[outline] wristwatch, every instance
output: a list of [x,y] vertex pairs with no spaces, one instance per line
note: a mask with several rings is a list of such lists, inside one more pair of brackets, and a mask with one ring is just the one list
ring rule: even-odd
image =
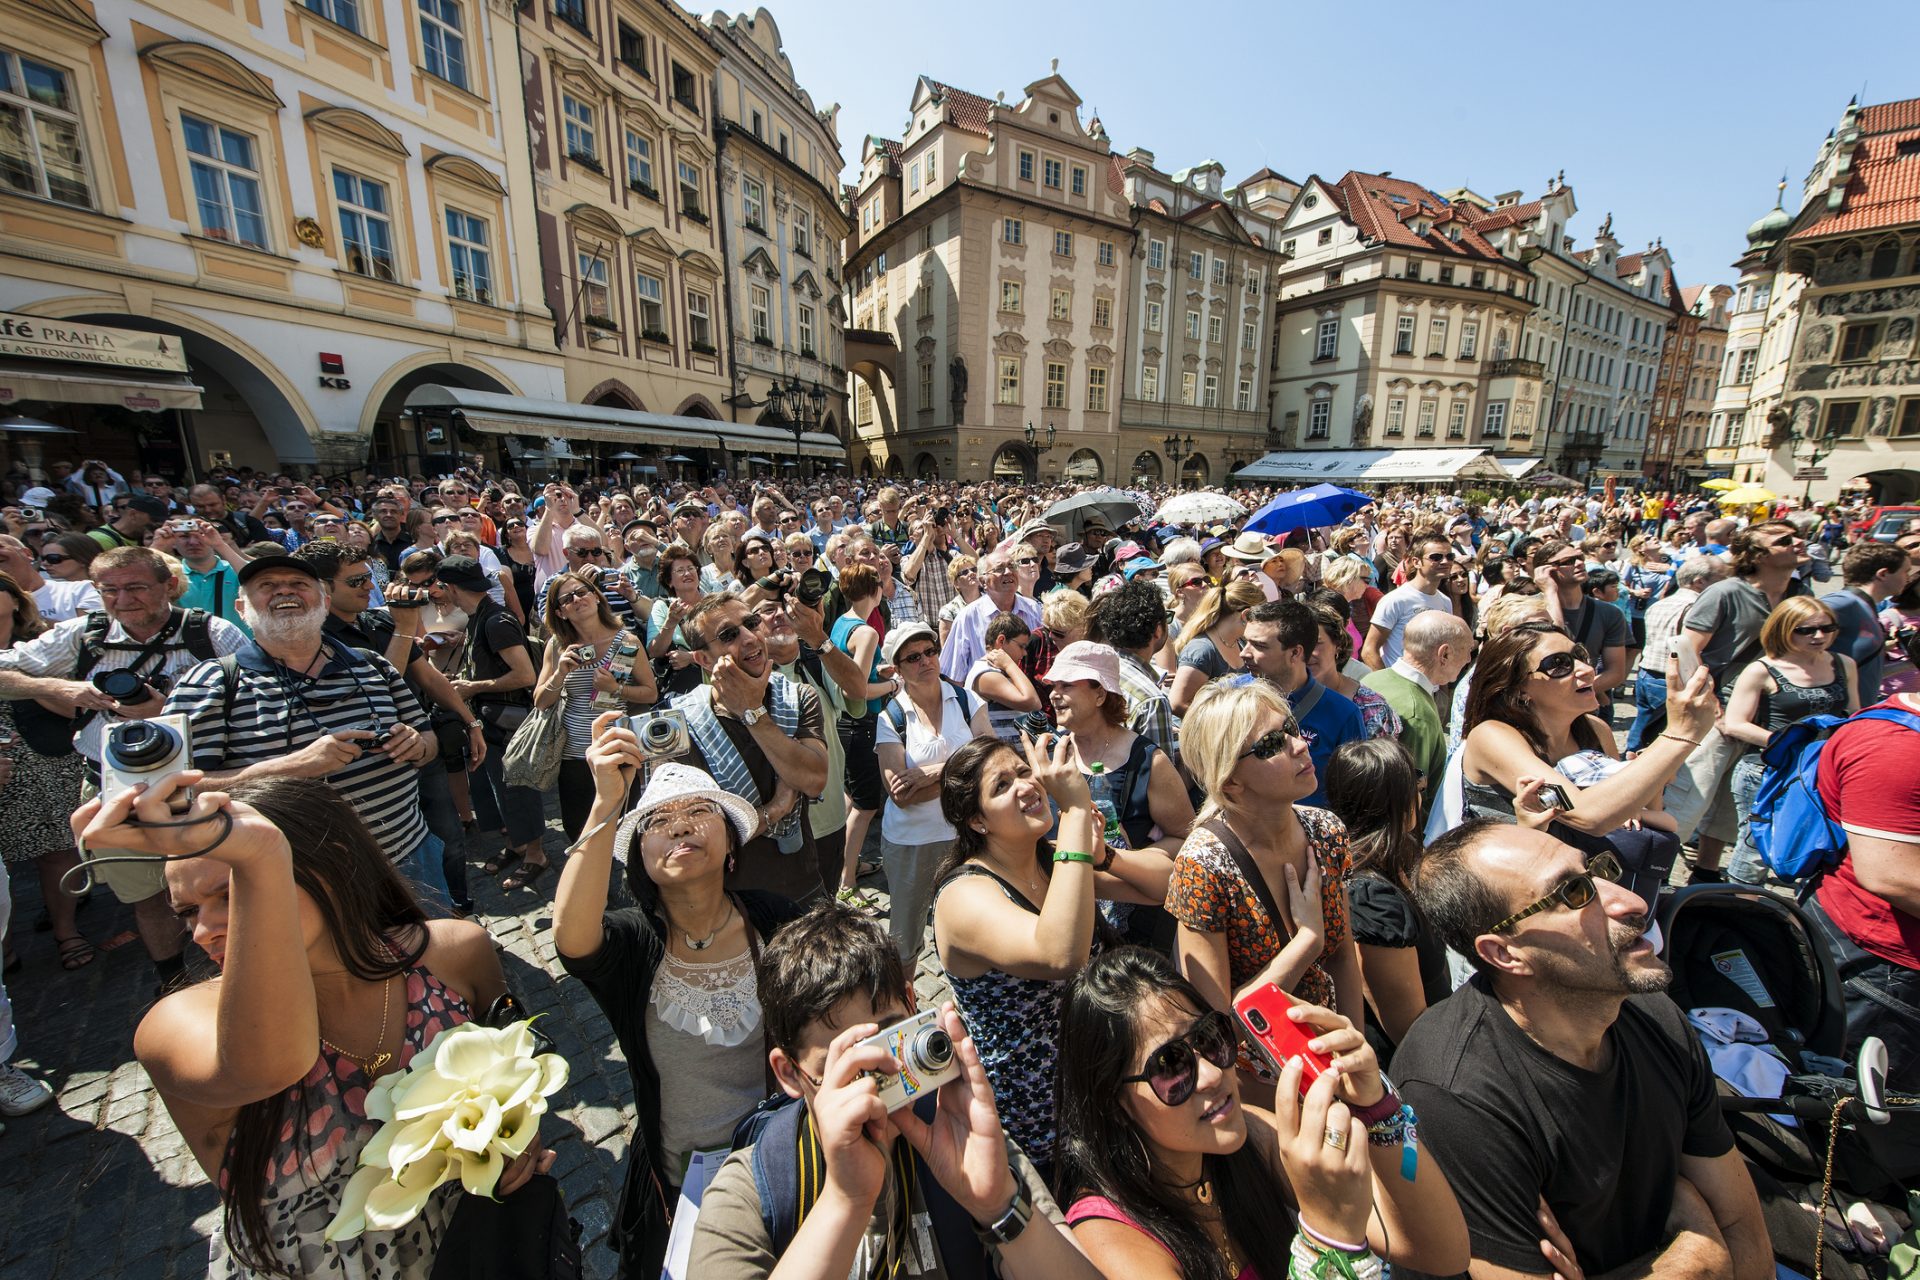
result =
[[480,719],[476,718],[467,722],[467,727],[471,730],[484,730],[484,722]]
[[737,718],[748,728],[752,727],[767,714],[764,708],[753,707],[740,712]]
[[1013,1170],[1015,1190],[1011,1204],[997,1219],[983,1226],[976,1225],[976,1233],[983,1243],[997,1247],[1004,1247],[1013,1243],[1024,1231],[1032,1215],[1033,1207],[1031,1196],[1018,1171]]

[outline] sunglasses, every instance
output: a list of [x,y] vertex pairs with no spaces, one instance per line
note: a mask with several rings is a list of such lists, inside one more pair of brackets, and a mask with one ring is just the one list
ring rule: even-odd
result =
[[507,529],[518,529],[525,528],[525,522],[516,519],[507,521],[503,527]]
[[1548,567],[1554,569],[1567,569],[1584,563],[1584,556],[1577,556],[1553,560],[1548,562]]
[[574,553],[580,558],[602,558],[607,556],[608,552],[603,548],[589,548],[585,549],[576,549]]
[[373,576],[369,573],[360,573],[344,579],[345,585],[354,589],[364,588],[373,582]]
[[1285,751],[1297,735],[1294,731],[1286,729],[1277,729],[1269,731],[1257,738],[1242,754],[1241,758],[1253,757],[1266,762]]
[[757,633],[764,621],[756,614],[748,613],[738,625],[730,625],[719,630],[715,638],[720,645],[729,646],[738,640],[743,630]]
[[1578,910],[1590,904],[1597,896],[1596,878],[1613,884],[1621,874],[1621,865],[1611,853],[1604,853],[1593,858],[1583,872],[1570,878],[1554,890],[1534,903],[1493,925],[1487,932],[1504,933],[1521,921],[1559,905]]
[[1024,567],[1038,565],[1040,562],[1037,557],[1024,557],[1016,560],[1014,563],[1019,566]]
[[1577,665],[1589,663],[1589,655],[1583,646],[1576,645],[1571,650],[1549,654],[1540,659],[1535,668],[1536,672],[1555,680],[1567,678],[1573,674]]
[[1436,563],[1443,563],[1450,559],[1450,553],[1434,553],[1428,554],[1423,557],[1427,562]]
[[458,516],[452,515],[438,515],[431,518],[431,524],[438,525],[452,523],[458,521]]
[[939,650],[928,648],[908,654],[897,655],[896,665],[910,665],[919,663],[937,655]]
[[1814,624],[1793,628],[1792,635],[1796,637],[1810,637],[1833,634],[1839,630],[1838,625],[1830,624]]
[[69,562],[72,557],[56,552],[43,552],[41,558],[43,564],[55,565]]
[[1141,1073],[1122,1078],[1120,1084],[1147,1083],[1160,1102],[1170,1107],[1181,1106],[1191,1098],[1197,1086],[1198,1060],[1202,1058],[1223,1072],[1232,1066],[1236,1055],[1236,1035],[1231,1018],[1223,1012],[1214,1009],[1202,1015],[1185,1034],[1160,1045],[1148,1055]]
[[555,597],[554,604],[559,607],[565,607],[576,601],[584,599],[598,599],[594,594],[586,591],[574,591]]

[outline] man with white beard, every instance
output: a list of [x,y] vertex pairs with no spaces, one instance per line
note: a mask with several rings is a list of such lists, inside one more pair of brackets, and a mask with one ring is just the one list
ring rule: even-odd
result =
[[190,718],[195,767],[205,771],[209,787],[259,777],[300,777],[325,779],[353,805],[398,870],[442,904],[448,900],[438,843],[425,826],[415,769],[436,750],[424,712],[397,670],[382,656],[345,645],[324,636],[328,589],[309,562],[288,555],[269,555],[249,561],[240,571],[240,610],[253,630],[253,640],[228,658],[203,663],[176,683],[165,709]]

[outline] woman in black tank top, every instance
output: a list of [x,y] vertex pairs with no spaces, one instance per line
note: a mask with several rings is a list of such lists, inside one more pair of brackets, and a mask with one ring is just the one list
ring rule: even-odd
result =
[[1723,734],[1753,748],[1735,764],[1731,788],[1739,816],[1739,836],[1728,871],[1730,878],[1746,884],[1765,884],[1767,869],[1749,839],[1749,812],[1766,770],[1761,754],[1774,734],[1812,715],[1848,717],[1859,710],[1853,659],[1831,650],[1838,636],[1838,619],[1825,604],[1813,597],[1790,597],[1777,606],[1762,625],[1759,638],[1763,655],[1737,676],[1726,705]]

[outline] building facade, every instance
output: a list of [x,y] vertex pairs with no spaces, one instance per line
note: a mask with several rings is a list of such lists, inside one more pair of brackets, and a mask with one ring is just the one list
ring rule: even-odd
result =
[[[727,289],[727,324],[732,388],[727,401],[734,419],[790,430],[795,425],[838,436],[848,418],[840,255],[848,224],[840,203],[839,175],[843,162],[838,135],[838,105],[819,111],[797,78],[772,16],[763,8],[754,15],[708,19],[707,31],[720,56],[714,79],[720,222]],[[811,470],[819,450],[803,445],[809,455],[795,465]]]
[[1752,283],[1750,305],[1764,315],[1744,407],[1744,430],[1733,459],[1734,475],[1804,501],[1822,501],[1863,489],[1878,503],[1907,503],[1920,495],[1920,347],[1920,202],[1912,175],[1920,160],[1920,98],[1864,107],[1851,102],[1824,143],[1802,188],[1798,212],[1778,208],[1753,225],[1742,267],[1742,297]]
[[1234,466],[1264,454],[1270,414],[1267,391],[1274,332],[1272,301],[1284,257],[1278,250],[1279,210],[1267,217],[1252,210],[1245,188],[1225,189],[1223,167],[1213,160],[1170,175],[1155,168],[1153,153],[1137,148],[1114,162],[1135,227],[1131,278],[1127,295],[1118,475],[1150,482],[1178,479],[1190,487],[1220,482]]
[[1656,378],[1654,412],[1643,469],[1648,482],[1664,489],[1708,477],[1705,460],[1713,403],[1719,383],[1720,361],[1725,351],[1729,304],[1734,292],[1729,285],[1695,286],[1678,291],[1679,307]]
[[120,469],[196,475],[215,465],[417,468],[462,446],[403,418],[406,393],[425,379],[516,395],[560,397],[564,389],[528,190],[517,168],[528,110],[512,68],[512,19],[482,0],[259,6],[192,0],[170,3],[0,0],[0,96],[14,121],[0,193],[0,306],[15,329],[54,322],[155,335],[184,357],[186,389],[127,390],[127,367],[108,361],[77,370],[16,345],[1,344],[0,404],[80,431],[61,451],[103,458]]
[[1483,210],[1399,178],[1351,172],[1334,184],[1312,176],[1302,187],[1280,227],[1281,271],[1270,391],[1276,448],[1287,450],[1480,446],[1503,454],[1527,452],[1538,416],[1540,366],[1519,353],[1528,311],[1528,268],[1502,252],[1475,228]]
[[862,334],[889,340],[898,356],[892,376],[857,366],[853,408],[855,466],[874,474],[1027,480],[1073,475],[1111,481],[1133,460],[1121,444],[1117,391],[1134,233],[1122,188],[1111,173],[1111,148],[1097,118],[1082,124],[1079,98],[1057,71],[1028,85],[1020,102],[992,101],[924,77],[916,82],[902,139],[867,138],[859,181],[851,194],[846,279],[851,324]]

